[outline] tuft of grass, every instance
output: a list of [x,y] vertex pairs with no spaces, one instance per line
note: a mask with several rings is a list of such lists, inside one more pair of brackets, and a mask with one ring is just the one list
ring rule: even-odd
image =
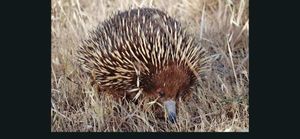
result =
[[[249,132],[249,65],[248,61],[249,57],[248,38],[249,27],[248,22],[248,0],[133,0],[121,0],[105,1],[101,0],[97,1],[93,0],[51,0],[51,7],[52,52],[51,61],[51,132],[146,132]],[[150,105],[147,100],[142,100],[135,104],[131,102],[119,102],[114,100],[109,96],[97,93],[89,83],[90,79],[80,73],[76,64],[76,50],[80,41],[88,36],[88,32],[93,29],[100,23],[119,10],[123,11],[134,7],[154,7],[162,10],[174,17],[188,27],[188,30],[200,38],[202,46],[209,50],[210,57],[212,60],[211,69],[202,85],[193,94],[191,100],[187,102],[183,101],[179,101],[177,124],[171,124],[164,120],[155,117],[155,113],[154,105]]]

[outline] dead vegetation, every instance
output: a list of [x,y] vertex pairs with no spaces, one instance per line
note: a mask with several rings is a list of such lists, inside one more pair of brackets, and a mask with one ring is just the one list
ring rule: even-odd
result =
[[[147,131],[152,132],[239,132],[245,132],[249,131],[249,93],[248,89],[249,85],[249,63],[248,34],[249,30],[248,21],[248,0],[152,0],[113,0],[109,1],[97,0],[52,0],[51,23],[52,36],[51,79],[51,131],[54,132],[121,132],[132,131],[143,132]],[[112,100],[109,96],[98,94],[89,84],[90,80],[81,74],[76,66],[76,49],[81,40],[87,37],[89,31],[96,27],[99,23],[119,10],[123,11],[135,7],[154,7],[162,10],[174,17],[187,26],[189,30],[197,35],[201,40],[201,45],[209,50],[211,58],[213,59],[212,70],[208,75],[204,83],[197,90],[190,101],[186,102],[180,102],[178,117],[179,118],[176,124],[170,124],[163,120],[156,118],[152,107],[146,101],[139,101],[137,105],[131,102],[117,102]]]

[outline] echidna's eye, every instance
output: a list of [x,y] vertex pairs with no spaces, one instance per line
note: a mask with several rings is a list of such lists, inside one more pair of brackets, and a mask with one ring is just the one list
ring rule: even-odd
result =
[[162,91],[159,91],[159,95],[162,97],[166,94]]

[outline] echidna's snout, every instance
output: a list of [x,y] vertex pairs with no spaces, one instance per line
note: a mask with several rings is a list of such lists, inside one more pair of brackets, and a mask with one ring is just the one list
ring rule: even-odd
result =
[[164,105],[167,111],[168,119],[171,123],[175,123],[176,121],[176,102],[173,100],[166,100],[168,101],[164,101]]

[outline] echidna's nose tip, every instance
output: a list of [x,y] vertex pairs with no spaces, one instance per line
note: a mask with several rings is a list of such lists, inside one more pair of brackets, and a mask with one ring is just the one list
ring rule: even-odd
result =
[[172,112],[168,114],[168,119],[171,123],[175,123],[176,121],[176,113],[175,113]]

